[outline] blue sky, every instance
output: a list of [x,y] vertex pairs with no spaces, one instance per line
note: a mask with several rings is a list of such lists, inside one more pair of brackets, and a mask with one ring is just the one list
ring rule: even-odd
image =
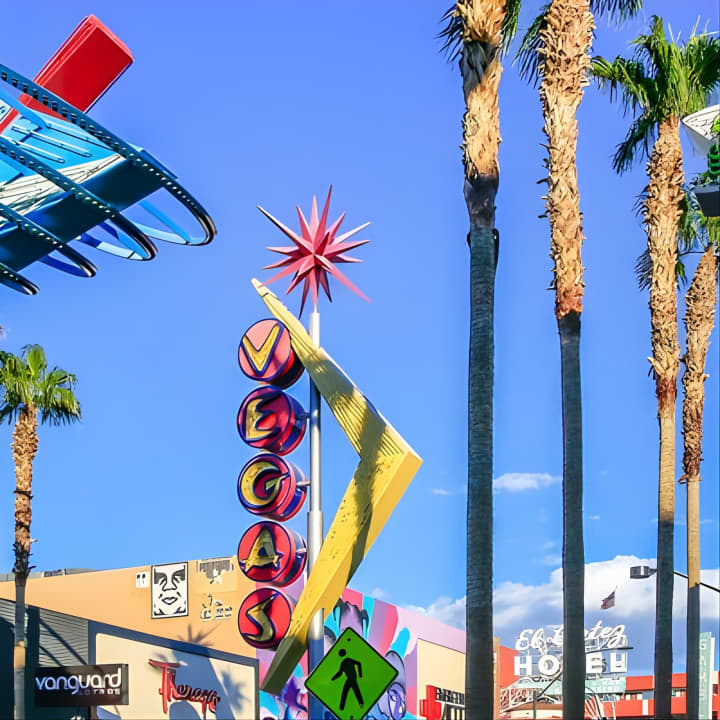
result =
[[[250,518],[235,499],[236,474],[251,454],[234,430],[237,408],[252,386],[237,367],[236,348],[243,330],[267,313],[249,283],[272,258],[265,248],[283,238],[255,208],[259,204],[293,227],[295,210],[334,187],[331,217],[347,210],[346,227],[373,222],[363,235],[372,242],[355,253],[366,262],[349,268],[352,280],[372,299],[370,305],[338,286],[333,303],[321,306],[323,345],[424,459],[425,463],[351,585],[399,604],[423,607],[451,621],[460,617],[464,592],[468,250],[460,150],[463,104],[459,72],[440,55],[439,22],[448,2],[301,3],[168,3],[47,0],[13,8],[15,26],[33,29],[5,37],[1,61],[26,74],[33,75],[82,17],[93,12],[131,48],[136,62],[95,107],[92,114],[121,136],[148,149],[177,173],[213,214],[220,234],[208,248],[161,247],[153,263],[135,263],[97,254],[97,278],[82,281],[37,265],[26,273],[42,290],[32,299],[3,290],[0,320],[8,331],[1,347],[14,351],[30,341],[43,344],[51,362],[77,373],[84,418],[77,427],[41,429],[33,502],[34,563],[41,569],[68,567],[112,568],[233,554]],[[497,603],[517,584],[529,588],[522,622],[560,623],[555,600],[540,601],[560,567],[562,465],[558,343],[550,284],[549,233],[542,206],[542,122],[537,90],[524,83],[508,60],[501,84],[501,179],[496,212],[501,241],[496,300],[495,473]],[[653,383],[648,376],[649,326],[647,299],[637,288],[632,268],[646,238],[631,206],[645,183],[644,162],[619,179],[611,172],[610,155],[629,122],[590,86],[580,109],[579,178],[586,240],[583,252],[586,286],[582,349],[585,455],[586,559],[599,568],[597,594],[625,587],[626,609],[648,590],[627,585],[622,556],[654,559],[658,437]],[[702,568],[718,569],[718,332],[714,331],[708,360],[701,520]],[[628,40],[647,28],[649,15],[659,13],[686,37],[699,14],[718,28],[713,2],[648,2],[646,15],[616,31],[600,19],[595,50],[609,57],[626,50]],[[353,453],[327,412],[324,428],[323,502],[328,525],[355,465]],[[8,522],[12,512],[13,470],[8,427],[0,432],[0,464]],[[677,525],[676,568],[685,571],[684,525]],[[638,651],[630,672],[651,667],[648,645]],[[512,644],[520,620],[498,627],[504,644]],[[0,568],[13,566],[9,521]],[[703,165],[684,138],[688,173]],[[524,6],[520,25],[527,26],[540,4],[532,1]],[[684,487],[677,487],[677,519],[685,519]],[[290,459],[307,469],[307,442]],[[634,633],[627,619],[631,641],[650,616],[647,602]],[[305,378],[292,391],[307,403]],[[623,617],[621,592],[615,616]],[[678,424],[678,472],[682,454]],[[304,531],[300,515],[291,524]]]

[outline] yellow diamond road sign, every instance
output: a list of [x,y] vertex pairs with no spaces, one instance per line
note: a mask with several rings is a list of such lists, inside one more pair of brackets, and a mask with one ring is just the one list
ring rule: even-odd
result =
[[355,631],[348,627],[340,636],[328,653],[308,677],[304,686],[341,720],[362,720],[388,688],[399,672]]

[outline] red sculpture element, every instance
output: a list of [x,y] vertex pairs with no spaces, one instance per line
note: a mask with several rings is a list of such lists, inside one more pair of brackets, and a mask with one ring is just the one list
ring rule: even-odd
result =
[[[36,82],[82,111],[88,110],[103,93],[114,83],[133,61],[133,57],[128,47],[94,16],[90,15],[84,19],[34,78]],[[62,117],[27,95],[20,95],[20,102],[34,109],[56,117]],[[17,111],[11,110],[0,123],[0,133],[18,115]]]
[[264,587],[250,593],[241,604],[238,615],[238,629],[244,640],[253,647],[263,649],[275,649],[289,630],[294,602],[279,590],[269,587]]
[[244,374],[254,381],[268,383],[281,388],[287,388],[296,382],[302,374],[304,369],[291,346],[290,334],[284,324],[275,319],[264,319],[252,325],[242,336],[238,351],[239,365]]
[[312,292],[314,310],[317,309],[318,295],[321,286],[331,301],[328,279],[328,273],[366,300],[369,299],[336,267],[337,263],[362,262],[344,254],[370,241],[365,240],[346,242],[347,239],[370,224],[366,223],[338,237],[335,237],[345,215],[345,212],[328,228],[327,223],[329,205],[332,188],[331,186],[321,215],[318,219],[317,200],[313,197],[311,218],[309,224],[299,207],[297,209],[301,230],[300,236],[285,226],[261,207],[257,208],[294,242],[295,247],[270,247],[269,250],[287,256],[284,260],[269,265],[263,269],[285,268],[265,283],[266,285],[294,272],[294,276],[287,290],[288,295],[300,282],[304,282],[300,314],[302,314],[308,291]]
[[299,510],[305,498],[307,488],[307,484],[300,470],[294,465],[273,454],[263,453],[252,458],[243,468],[238,476],[237,491],[241,503],[250,513],[283,522],[293,517]]
[[276,522],[263,521],[253,525],[245,531],[239,543],[237,555],[239,567],[247,577],[256,582],[266,582],[281,586],[287,585],[296,580],[304,569],[306,558],[306,545],[304,539],[297,533],[288,529]]
[[217,705],[221,699],[217,691],[193,688],[188,685],[176,685],[175,676],[180,664],[160,661],[152,659],[148,661],[151,666],[162,669],[162,677],[161,686],[158,692],[162,695],[163,713],[168,714],[168,704],[175,700],[182,700],[200,703],[202,708],[202,717],[206,719],[206,711],[208,707],[212,713],[216,713]]
[[238,431],[243,440],[250,446],[283,455],[287,454],[296,448],[303,439],[306,427],[307,415],[298,401],[291,396],[272,386],[263,386],[251,391],[244,400],[239,410],[237,420]]

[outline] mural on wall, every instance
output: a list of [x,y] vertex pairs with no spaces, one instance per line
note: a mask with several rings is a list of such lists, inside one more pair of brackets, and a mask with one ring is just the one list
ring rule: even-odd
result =
[[[352,628],[365,639],[398,670],[398,676],[365,718],[369,720],[396,720],[417,718],[413,713],[416,706],[417,689],[416,684],[416,653],[417,637],[403,621],[404,610],[347,588],[325,622],[325,647],[326,653],[346,628]],[[279,697],[260,691],[260,720],[307,720],[308,694],[304,684],[307,673],[307,659],[305,654]],[[267,670],[272,659],[272,652],[259,650],[258,655],[261,678]],[[334,716],[328,711],[325,720],[332,720]]]
[[201,602],[202,608],[200,612],[200,620],[202,621],[231,619],[232,615],[232,605],[224,602],[220,599],[214,598],[212,594],[207,594],[207,599]]
[[152,606],[152,619],[188,616],[188,562],[161,565],[152,566],[152,580],[151,584]]

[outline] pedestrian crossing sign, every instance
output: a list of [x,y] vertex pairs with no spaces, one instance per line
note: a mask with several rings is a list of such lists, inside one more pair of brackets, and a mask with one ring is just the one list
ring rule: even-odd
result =
[[305,687],[333,713],[338,720],[362,720],[395,679],[399,672],[355,631],[349,628],[342,633],[333,646],[305,681]]

